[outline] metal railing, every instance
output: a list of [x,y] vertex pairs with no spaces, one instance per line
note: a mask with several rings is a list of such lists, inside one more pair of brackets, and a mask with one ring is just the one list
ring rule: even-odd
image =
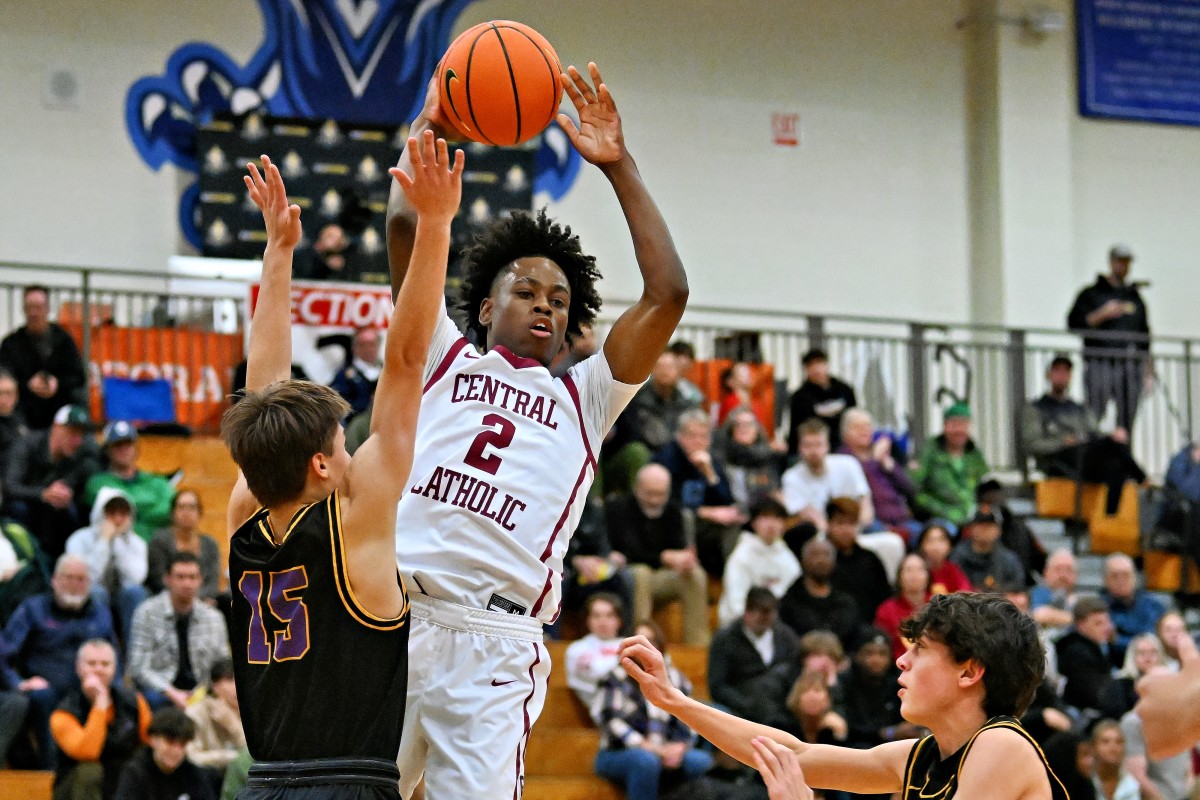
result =
[[[828,351],[832,373],[854,386],[860,402],[886,428],[908,435],[913,447],[941,428],[941,413],[951,402],[966,400],[974,410],[974,437],[994,469],[1024,472],[1029,465],[1018,437],[1018,418],[1024,403],[1044,393],[1046,368],[1057,353],[1068,353],[1076,364],[1070,396],[1083,401],[1085,372],[1079,335],[1061,330],[972,325],[945,325],[912,320],[751,310],[694,304],[686,312],[676,336],[693,344],[700,359],[750,357],[773,365],[777,383],[776,409],[787,409],[787,394],[803,382],[801,355],[812,346]],[[240,332],[246,293],[244,280],[214,279],[199,294],[190,282],[184,291],[170,276],[117,270],[0,263],[0,332],[22,324],[21,297],[23,286],[35,282],[51,287],[52,309],[94,324],[81,326],[85,352],[94,354],[91,341],[99,325],[123,329],[171,326],[199,331]],[[1135,456],[1150,474],[1161,477],[1171,456],[1189,440],[1194,429],[1195,399],[1200,380],[1194,357],[1199,340],[1155,336],[1150,346],[1156,378],[1141,400],[1130,440]],[[596,327],[601,338],[629,302],[609,299]],[[1140,354],[1118,353],[1117,361],[1141,361]],[[91,364],[92,381],[105,374],[102,365]],[[1115,412],[1110,407],[1105,425],[1113,428]]]

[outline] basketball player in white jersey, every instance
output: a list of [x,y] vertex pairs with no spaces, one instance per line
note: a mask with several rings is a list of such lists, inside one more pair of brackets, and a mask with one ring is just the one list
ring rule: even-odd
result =
[[[579,115],[578,127],[564,114],[558,121],[578,151],[610,181],[628,224],[644,285],[642,297],[614,323],[601,352],[575,365],[559,379],[546,367],[594,317],[601,302],[594,285],[600,274],[569,229],[539,215],[520,214],[495,222],[464,255],[461,301],[472,343],[445,316],[429,350],[413,469],[397,515],[397,555],[412,601],[408,703],[399,757],[401,795],[408,798],[424,772],[428,799],[511,800],[522,792],[526,737],[544,704],[550,665],[541,626],[557,617],[563,557],[586,500],[604,435],[650,372],[682,316],[688,293],[686,277],[667,228],[625,146],[617,108],[595,65],[590,63],[591,84],[573,66],[560,78]],[[415,219],[402,193],[393,188],[388,211],[388,246],[394,292],[400,288],[410,257]],[[412,125],[411,135],[448,132],[438,110],[438,88],[432,81],[425,107]],[[404,153],[399,169],[412,169]]]

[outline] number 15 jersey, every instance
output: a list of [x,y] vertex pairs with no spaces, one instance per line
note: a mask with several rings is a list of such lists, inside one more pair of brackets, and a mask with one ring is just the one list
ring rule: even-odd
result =
[[522,358],[500,346],[480,355],[444,313],[428,353],[419,425],[408,487],[398,506],[397,551],[400,568],[410,589],[463,606],[532,616],[550,623],[558,612],[563,559],[596,472],[596,458],[605,434],[640,387],[616,381],[602,352],[573,366],[565,376],[556,379],[538,361]]

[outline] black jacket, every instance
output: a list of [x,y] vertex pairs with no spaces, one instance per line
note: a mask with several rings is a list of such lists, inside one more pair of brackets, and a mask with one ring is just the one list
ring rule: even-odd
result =
[[95,444],[86,438],[83,445],[75,455],[55,461],[51,457],[49,443],[49,430],[32,432],[20,440],[11,450],[3,473],[4,495],[6,501],[20,500],[27,501],[39,499],[44,488],[57,480],[61,480],[71,488],[77,499],[82,499],[87,479],[99,470],[98,457]]
[[835,586],[828,597],[820,598],[810,595],[801,577],[789,589],[780,602],[779,614],[781,620],[800,636],[812,630],[830,630],[844,643],[852,642],[860,624],[859,607],[853,597]]
[[857,405],[855,393],[852,387],[836,378],[830,377],[829,387],[821,387],[807,380],[790,396],[790,415],[788,439],[788,455],[797,455],[799,451],[799,440],[798,427],[811,418],[818,418],[826,422],[830,430],[830,450],[835,452],[841,443],[841,419],[846,409]]
[[855,662],[848,669],[843,671],[839,680],[843,694],[843,704],[848,730],[847,744],[857,747],[872,747],[884,742],[883,729],[901,723],[900,704],[897,692],[899,671],[891,666],[882,676],[873,676],[867,673]]
[[146,748],[129,760],[121,774],[114,800],[180,800],[185,797],[191,800],[217,800],[214,788],[208,778],[197,765],[186,758],[175,771],[169,774],[163,773],[154,761],[151,749]]
[[[1094,284],[1083,289],[1078,295],[1068,315],[1067,323],[1069,330],[1082,331],[1097,330],[1150,335],[1146,305],[1137,288],[1131,285],[1114,286],[1105,275],[1100,275]],[[1107,350],[1132,348],[1138,350],[1149,350],[1149,339],[1133,342],[1122,342],[1119,338],[1086,336],[1082,339],[1085,350]],[[1086,317],[1110,300],[1133,303],[1133,311],[1102,323],[1094,328],[1087,324]]]
[[728,707],[735,715],[767,725],[779,725],[786,717],[785,701],[790,687],[788,682],[799,648],[799,637],[785,624],[778,622],[773,627],[774,657],[770,664],[764,663],[760,654],[745,633],[742,619],[737,619],[714,635],[710,646],[707,677],[710,694],[713,700]]
[[855,543],[850,553],[838,551],[836,564],[831,581],[835,588],[845,592],[853,597],[858,609],[860,622],[866,625],[873,624],[875,613],[879,606],[892,595],[893,591],[885,570],[879,558],[872,552]]
[[1119,665],[1116,659],[1116,648],[1110,645],[1107,656],[1099,645],[1072,629],[1056,642],[1058,671],[1067,680],[1062,695],[1064,702],[1079,709],[1101,709],[1103,697],[1114,681],[1113,669]]
[[[23,326],[7,336],[0,344],[0,363],[14,375],[19,387],[19,404],[28,425],[35,429],[48,428],[57,410],[67,404],[82,401],[85,382],[84,366],[74,340],[65,330],[56,324],[50,323],[48,332],[49,340],[49,355],[43,358],[32,334]],[[53,397],[46,399],[38,397],[28,387],[29,380],[36,374],[43,371],[52,375],[58,380],[58,390]]]
[[633,494],[624,494],[611,498],[605,505],[608,538],[612,549],[621,552],[630,564],[644,564],[656,569],[662,567],[661,554],[664,550],[684,549],[689,545],[684,510],[674,502],[668,503],[661,516],[655,519],[646,517]]

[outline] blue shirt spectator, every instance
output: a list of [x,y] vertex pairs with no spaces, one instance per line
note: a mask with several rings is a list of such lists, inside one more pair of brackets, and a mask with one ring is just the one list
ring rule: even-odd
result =
[[1166,485],[1175,489],[1186,498],[1194,502],[1200,502],[1200,445],[1189,444],[1173,457],[1169,465],[1165,480]]
[[1133,637],[1143,633],[1153,633],[1158,621],[1166,611],[1159,601],[1137,586],[1137,575],[1135,565],[1130,557],[1120,552],[1109,556],[1105,561],[1103,598],[1108,605],[1111,619],[1116,629],[1114,643],[1122,654]]

